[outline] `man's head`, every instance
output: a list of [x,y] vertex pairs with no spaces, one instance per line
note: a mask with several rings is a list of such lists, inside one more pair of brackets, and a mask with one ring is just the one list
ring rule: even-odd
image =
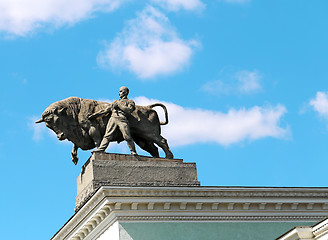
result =
[[128,96],[129,90],[127,87],[123,86],[119,89],[119,97],[122,98],[126,98]]

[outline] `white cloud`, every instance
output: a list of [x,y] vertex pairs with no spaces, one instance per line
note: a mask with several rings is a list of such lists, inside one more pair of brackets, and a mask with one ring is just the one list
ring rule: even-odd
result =
[[211,93],[215,95],[228,94],[226,95],[233,94],[249,94],[256,93],[262,90],[262,87],[260,83],[262,78],[261,74],[257,71],[252,71],[242,70],[244,71],[239,71],[228,77],[224,76],[227,79],[208,82],[201,87],[206,91]]
[[[250,109],[231,109],[226,113],[201,109],[184,108],[173,103],[164,102],[157,100],[144,97],[139,97],[134,99],[137,105],[148,105],[155,102],[162,102],[168,108],[169,116],[169,124],[162,127],[163,136],[168,139],[170,145],[177,146],[198,143],[213,142],[225,146],[247,140],[255,140],[267,137],[280,138],[286,138],[290,133],[288,128],[284,128],[279,125],[282,116],[287,112],[285,107],[281,105],[273,107],[260,107],[256,106]],[[159,108],[158,112],[161,120],[165,120],[161,110]]]
[[10,35],[19,36],[24,36],[36,30],[47,26],[58,27],[65,25],[71,25],[81,20],[92,16],[93,13],[99,11],[107,12],[115,9],[126,0],[0,0],[0,33],[3,32]]
[[236,78],[238,81],[238,88],[240,92],[245,93],[252,93],[257,91],[261,89],[262,88],[260,84],[261,76],[258,72],[254,71],[253,72],[247,71],[241,71],[236,74]]
[[34,116],[29,118],[28,119],[28,126],[33,132],[32,140],[33,139],[35,141],[41,141],[43,138],[44,133],[46,130],[46,128],[45,124],[36,124],[35,121],[36,121],[41,117]]
[[316,111],[323,117],[327,119],[328,119],[328,97],[327,93],[323,92],[317,92],[316,97],[315,99],[310,100],[310,103],[309,103],[314,109]]
[[148,7],[138,14],[136,19],[129,21],[124,29],[109,45],[104,51],[100,52],[97,59],[99,65],[106,67],[127,69],[136,74],[139,78],[143,79],[152,78],[158,75],[170,74],[180,70],[188,63],[191,57],[194,46],[198,44],[196,40],[186,41],[179,38],[175,29],[171,26],[167,17],[159,11],[149,5]]
[[229,94],[231,94],[231,91],[235,89],[230,85],[225,83],[221,80],[215,80],[217,81],[212,81],[205,83],[202,87],[203,90],[210,93],[214,95]]
[[198,0],[151,0],[151,2],[156,3],[167,9],[171,11],[177,11],[181,9],[188,10],[202,10],[205,8],[205,4],[202,1]]

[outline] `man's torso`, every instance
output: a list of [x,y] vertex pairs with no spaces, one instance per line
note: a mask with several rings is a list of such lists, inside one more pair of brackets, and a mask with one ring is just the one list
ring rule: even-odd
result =
[[117,120],[126,121],[129,114],[130,114],[134,111],[135,107],[135,104],[133,100],[127,99],[121,99],[113,102],[114,103],[112,104],[117,103],[118,107],[112,109],[112,117],[116,118]]

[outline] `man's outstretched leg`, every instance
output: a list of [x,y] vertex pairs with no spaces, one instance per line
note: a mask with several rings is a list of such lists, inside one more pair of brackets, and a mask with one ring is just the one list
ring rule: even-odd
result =
[[109,144],[109,142],[108,138],[103,138],[103,139],[100,144],[99,148],[95,149],[97,150],[90,151],[94,153],[95,152],[105,152],[105,151]]
[[105,135],[104,135],[99,147],[95,150],[91,152],[104,152],[108,146],[109,144],[113,134],[116,128],[116,126],[115,121],[111,118],[108,123],[106,127],[106,130]]
[[92,151],[93,152],[105,152],[105,150],[106,150],[108,146],[110,141],[109,142],[108,138],[104,137],[101,142],[99,147],[97,149]]
[[135,150],[135,145],[133,141],[134,140],[126,140],[127,142],[127,144],[129,148],[132,155],[137,155],[136,148]]
[[130,130],[127,123],[126,122],[122,122],[121,124],[120,122],[119,128],[122,134],[125,141],[126,141],[132,155],[137,155],[137,154],[134,142],[131,136]]

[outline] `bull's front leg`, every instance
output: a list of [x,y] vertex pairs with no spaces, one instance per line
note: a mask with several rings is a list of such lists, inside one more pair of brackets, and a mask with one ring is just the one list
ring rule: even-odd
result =
[[72,162],[76,165],[78,162],[77,152],[78,148],[75,144],[73,144],[72,153],[71,151],[71,156]]

